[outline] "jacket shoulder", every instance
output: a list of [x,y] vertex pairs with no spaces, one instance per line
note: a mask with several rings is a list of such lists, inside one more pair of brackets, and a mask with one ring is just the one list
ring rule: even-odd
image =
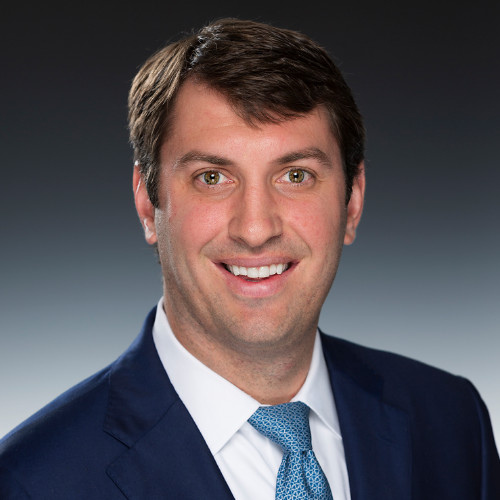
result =
[[406,356],[374,348],[363,346],[347,340],[327,335],[321,332],[322,343],[326,358],[331,360],[338,369],[348,372],[359,372],[365,370],[375,376],[384,378],[384,383],[392,383],[412,386],[416,388],[433,389],[428,384],[433,383],[449,385],[457,385],[463,389],[465,385],[471,384],[461,376],[452,374],[444,370]]
[[[331,381],[340,421],[350,429],[355,427],[354,435],[363,434],[363,429],[355,428],[357,421],[365,422],[365,428],[370,425],[372,414],[386,423],[388,415],[399,415],[400,429],[405,429],[411,451],[414,490],[419,498],[430,498],[431,492],[439,492],[438,483],[442,487],[440,499],[450,486],[444,480],[451,474],[455,475],[453,498],[473,498],[481,490],[484,499],[500,498],[500,463],[494,440],[487,408],[473,385],[464,378],[404,356],[358,345],[348,341],[323,335],[322,340],[324,356],[330,373]],[[431,489],[427,489],[428,477],[436,478]],[[363,442],[363,447],[370,446],[370,442]]]
[[478,423],[491,427],[488,411],[478,392],[471,382],[463,377],[398,354],[359,345],[349,341],[321,334],[325,356],[334,380],[336,374],[351,379],[367,390],[379,394],[384,401],[407,412],[414,425],[420,427],[425,421],[429,426],[432,420],[446,422],[449,428],[462,425],[462,432],[468,425],[472,429],[479,429]]
[[[123,445],[103,432],[104,417],[108,403],[108,386],[110,367],[104,369],[65,392],[10,432],[0,442],[0,498],[32,498],[27,492],[38,492],[47,491],[48,484],[55,482],[63,486],[65,481],[69,480],[67,470],[79,470],[82,478],[93,472],[102,473],[102,464],[123,449]],[[60,498],[54,490],[52,498]],[[94,460],[87,459],[94,456]]]

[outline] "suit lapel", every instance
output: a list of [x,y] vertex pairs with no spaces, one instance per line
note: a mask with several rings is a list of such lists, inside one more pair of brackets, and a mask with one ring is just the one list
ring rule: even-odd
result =
[[182,402],[178,399],[156,426],[152,429],[108,468],[108,474],[128,499],[165,498],[187,499],[196,498],[233,499],[229,489],[208,448]]
[[342,434],[349,478],[352,500],[403,500],[411,498],[411,452],[408,419],[407,413],[383,401],[384,381],[359,359],[352,344],[322,335],[324,353],[329,371]]
[[107,468],[108,475],[127,498],[131,500],[149,498],[203,498],[234,499],[214,459],[194,422],[173,388],[157,354],[152,337],[152,331],[155,315],[154,309],[148,317],[139,338],[116,363],[110,375],[110,394],[104,430],[129,448]]

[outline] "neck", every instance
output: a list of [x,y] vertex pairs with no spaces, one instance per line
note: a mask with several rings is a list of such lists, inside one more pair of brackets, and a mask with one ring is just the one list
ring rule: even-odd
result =
[[274,405],[288,402],[295,396],[304,383],[309,371],[314,343],[314,337],[311,345],[297,352],[272,356],[262,357],[244,356],[235,353],[223,362],[218,362],[211,364],[211,360],[201,361],[262,404]]
[[201,331],[195,334],[173,318],[168,317],[173,332],[177,339],[187,351],[212,370],[252,397],[260,403],[274,405],[288,402],[295,396],[302,386],[307,376],[311,362],[316,332],[316,327],[311,328],[310,334],[292,335],[277,342],[252,344],[241,344],[214,340],[214,336],[210,336]]

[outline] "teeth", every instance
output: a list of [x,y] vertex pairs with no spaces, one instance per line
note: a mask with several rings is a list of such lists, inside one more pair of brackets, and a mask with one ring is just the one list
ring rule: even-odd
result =
[[276,274],[281,275],[288,267],[288,263],[283,264],[279,264],[273,264],[269,266],[251,267],[247,268],[242,266],[230,265],[226,266],[230,272],[236,276],[242,275],[243,276],[248,276],[249,278],[256,279],[266,278],[272,276]]
[[261,266],[259,269],[259,278],[266,278],[270,276],[270,267],[268,266]]
[[248,268],[247,276],[250,278],[258,278],[259,276],[259,269],[255,267],[252,267]]

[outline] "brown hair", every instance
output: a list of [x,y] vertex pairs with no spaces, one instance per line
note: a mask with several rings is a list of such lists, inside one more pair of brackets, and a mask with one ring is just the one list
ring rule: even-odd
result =
[[325,106],[329,114],[333,133],[339,144],[343,160],[346,183],[346,201],[350,198],[353,179],[359,172],[359,165],[364,155],[364,129],[361,116],[349,88],[338,69],[323,48],[301,33],[255,22],[235,19],[222,19],[206,26],[196,33],[166,46],[147,60],[134,79],[129,96],[129,120],[130,138],[134,151],[134,158],[140,165],[150,199],[154,206],[158,206],[159,149],[168,131],[169,120],[175,99],[180,87],[187,78],[194,78],[224,95],[236,112],[250,124],[281,121],[306,114],[319,105]]

